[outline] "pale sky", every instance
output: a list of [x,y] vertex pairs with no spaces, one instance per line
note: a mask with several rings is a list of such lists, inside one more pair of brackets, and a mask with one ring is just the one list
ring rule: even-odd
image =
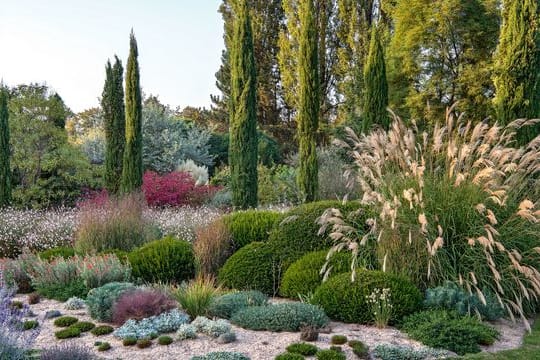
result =
[[1,0],[0,5],[0,78],[9,86],[33,82],[46,83],[61,95],[68,106],[76,112],[98,105],[104,82],[104,67],[107,60],[117,54],[122,61],[125,69],[129,47],[129,32],[133,28],[138,42],[141,83],[144,93],[158,95],[161,101],[172,106],[210,106],[210,94],[217,94],[214,74],[218,70],[223,42],[222,36],[223,26],[218,9],[221,0],[9,0]]

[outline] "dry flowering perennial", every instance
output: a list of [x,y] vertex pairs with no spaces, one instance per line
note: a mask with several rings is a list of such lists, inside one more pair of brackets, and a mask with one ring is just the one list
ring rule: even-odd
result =
[[383,328],[387,326],[390,319],[392,315],[392,310],[393,306],[391,302],[391,293],[389,288],[380,289],[376,287],[371,294],[365,297],[373,315],[375,325],[379,328]]

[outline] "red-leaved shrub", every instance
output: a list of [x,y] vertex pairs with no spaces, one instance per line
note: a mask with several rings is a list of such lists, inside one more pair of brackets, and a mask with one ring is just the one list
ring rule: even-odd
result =
[[158,315],[164,312],[168,311],[177,307],[176,302],[161,292],[156,290],[142,289],[138,289],[133,291],[129,291],[121,295],[117,301],[113,306],[112,315],[113,323],[120,326],[129,319],[140,320],[152,316]]
[[199,205],[203,203],[213,195],[219,188],[206,185],[199,186],[195,185],[195,181],[189,173],[185,172],[173,172],[161,175],[151,171],[148,171],[144,173],[142,189],[148,205],[157,207],[172,206]]

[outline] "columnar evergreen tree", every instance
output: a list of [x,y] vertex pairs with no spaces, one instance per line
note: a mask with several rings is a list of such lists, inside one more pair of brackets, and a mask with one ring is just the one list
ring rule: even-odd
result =
[[115,63],[113,67],[108,60],[106,67],[106,78],[101,102],[103,111],[106,143],[105,166],[105,186],[109,192],[114,194],[119,193],[122,176],[122,168],[125,140],[125,119],[124,102],[123,79],[123,68],[120,60],[116,57]]
[[127,193],[138,190],[142,184],[143,167],[142,164],[142,102],[139,71],[137,43],[133,31],[130,33],[130,51],[127,64],[126,77],[126,91],[125,110],[126,114],[125,129],[125,135],[126,141],[123,159],[122,178],[122,192]]
[[11,179],[10,156],[10,137],[8,117],[9,117],[8,104],[8,95],[6,89],[0,84],[0,207],[9,205],[11,198]]
[[[494,81],[496,92],[494,104],[498,120],[505,124],[519,118],[536,118],[540,116],[540,22],[538,0],[506,0],[503,4],[503,22],[497,51],[495,57],[495,66]],[[518,139],[523,145],[540,133],[540,126],[524,128],[518,132]]]
[[389,119],[387,110],[388,104],[388,85],[386,75],[386,70],[384,52],[379,37],[377,26],[373,26],[371,33],[371,38],[369,52],[364,71],[364,79],[365,83],[364,92],[364,101],[362,125],[362,132],[368,133],[372,126],[376,124],[388,130],[389,125]]
[[238,208],[257,207],[257,145],[256,90],[256,74],[251,23],[246,0],[236,0],[234,4],[234,20],[230,51],[231,83],[230,112],[230,129],[229,162],[231,173],[231,188],[233,196],[233,205]]
[[317,197],[318,187],[318,167],[316,149],[316,138],[318,129],[320,104],[319,100],[320,94],[318,47],[318,33],[313,0],[301,0],[299,6],[299,19],[300,23],[299,46],[298,69],[299,87],[298,100],[297,135],[299,143],[299,167],[297,181],[306,202],[314,201]]

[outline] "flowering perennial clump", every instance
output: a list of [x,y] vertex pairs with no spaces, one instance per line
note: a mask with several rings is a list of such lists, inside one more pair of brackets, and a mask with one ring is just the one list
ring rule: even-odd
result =
[[390,288],[378,289],[380,288],[375,288],[371,294],[365,297],[370,308],[374,318],[375,325],[379,328],[384,328],[387,326],[390,319],[392,315],[392,310],[393,306],[391,302],[391,295]]

